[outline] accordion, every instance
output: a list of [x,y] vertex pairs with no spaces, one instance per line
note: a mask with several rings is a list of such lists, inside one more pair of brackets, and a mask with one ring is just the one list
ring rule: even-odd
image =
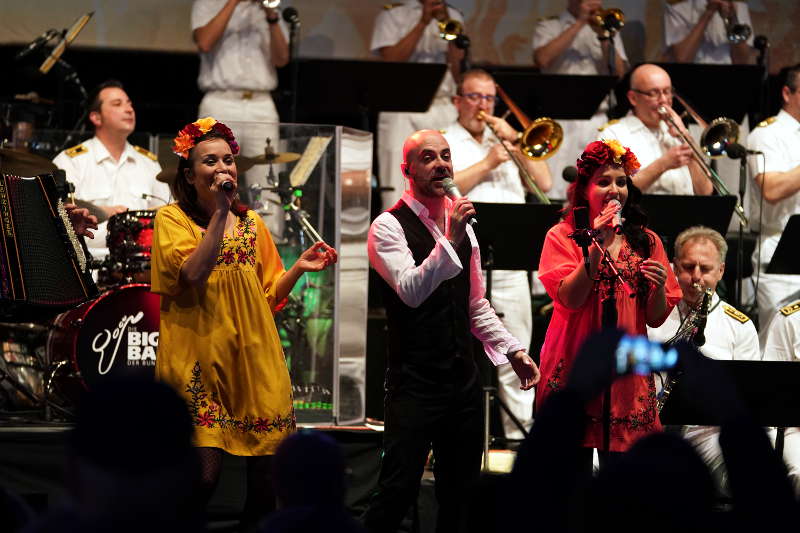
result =
[[64,189],[62,172],[29,177],[0,174],[0,314],[11,315],[21,311],[56,310],[74,306],[98,295],[98,290],[86,265],[83,244],[76,236],[63,205]]

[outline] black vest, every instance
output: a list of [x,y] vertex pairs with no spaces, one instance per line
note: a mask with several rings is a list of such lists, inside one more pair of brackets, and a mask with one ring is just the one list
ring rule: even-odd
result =
[[[477,369],[473,357],[473,338],[470,331],[469,302],[470,287],[469,268],[472,251],[469,239],[464,238],[456,251],[463,268],[457,276],[441,283],[417,309],[407,306],[387,283],[380,278],[388,322],[389,354],[387,377],[387,386],[416,383],[460,386],[475,379]],[[402,227],[415,263],[418,267],[430,254],[436,243],[430,232],[405,201],[401,200],[388,211],[398,220]]]

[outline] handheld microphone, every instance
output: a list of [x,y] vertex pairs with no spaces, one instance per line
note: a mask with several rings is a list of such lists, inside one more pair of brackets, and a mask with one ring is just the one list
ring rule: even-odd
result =
[[567,183],[572,183],[576,180],[578,172],[577,168],[574,166],[568,166],[563,169],[562,173],[562,177]]
[[49,29],[43,33],[19,52],[15,56],[14,60],[19,60],[43,47],[46,44],[55,37],[59,35],[58,31],[54,29]]
[[282,13],[283,19],[288,23],[293,24],[299,24],[299,14],[296,8],[290,6],[284,9]]
[[621,204],[618,199],[613,199],[609,201],[609,205],[618,206],[619,211],[615,213],[612,223],[615,233],[620,234],[622,233],[622,224],[624,220],[621,216]]
[[234,190],[234,185],[232,181],[226,181],[222,183],[221,188],[226,192],[230,192]]
[[[454,200],[462,198],[462,196],[458,188],[453,179],[448,177],[442,180],[442,185],[447,196]],[[477,224],[477,220],[474,216],[470,218],[469,223],[473,225]]]

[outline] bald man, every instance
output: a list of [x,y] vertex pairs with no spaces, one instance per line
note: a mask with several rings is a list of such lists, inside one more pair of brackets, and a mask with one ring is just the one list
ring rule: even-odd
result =
[[691,148],[681,138],[678,131],[662,118],[659,109],[663,107],[684,135],[692,138],[680,117],[672,109],[673,94],[670,76],[662,68],[652,64],[642,64],[632,72],[627,97],[633,110],[621,119],[611,121],[599,131],[598,139],[617,139],[637,155],[642,167],[633,178],[634,184],[646,194],[710,195],[713,191],[713,186],[693,156]]
[[378,487],[364,518],[368,530],[382,533],[395,531],[415,499],[429,451],[434,449],[436,492],[439,505],[437,531],[466,531],[469,488],[478,480],[481,462],[482,432],[481,389],[472,347],[472,335],[482,342],[487,357],[496,365],[510,363],[520,380],[520,388],[528,390],[539,381],[539,371],[522,344],[505,329],[484,296],[479,247],[469,221],[476,211],[467,197],[452,200],[445,196],[442,180],[453,177],[450,148],[444,137],[435,130],[420,130],[405,140],[401,170],[409,184],[399,203],[376,218],[369,231],[368,246],[370,265],[378,272],[388,320],[389,353],[386,380],[384,444]]

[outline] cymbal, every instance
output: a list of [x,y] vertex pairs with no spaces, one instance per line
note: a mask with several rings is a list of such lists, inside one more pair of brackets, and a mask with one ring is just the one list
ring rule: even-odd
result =
[[[177,172],[177,165],[172,163],[166,164],[162,163],[162,171],[157,174],[156,179],[161,182],[171,184],[173,181]],[[253,158],[250,158],[245,156],[237,155],[235,159],[238,173],[243,173],[253,167],[256,163]]]
[[285,152],[281,153],[275,152],[268,155],[262,154],[252,158],[254,164],[278,164],[291,162],[297,160],[301,157],[300,154],[291,152]]
[[108,215],[105,210],[93,203],[85,200],[77,199],[76,197],[75,202],[78,208],[85,208],[89,210],[90,215],[94,215],[98,219],[98,223],[101,223],[109,219]]
[[22,176],[27,177],[51,172],[58,168],[52,162],[45,158],[34,154],[17,150],[11,149],[0,148],[0,170],[2,173]]

